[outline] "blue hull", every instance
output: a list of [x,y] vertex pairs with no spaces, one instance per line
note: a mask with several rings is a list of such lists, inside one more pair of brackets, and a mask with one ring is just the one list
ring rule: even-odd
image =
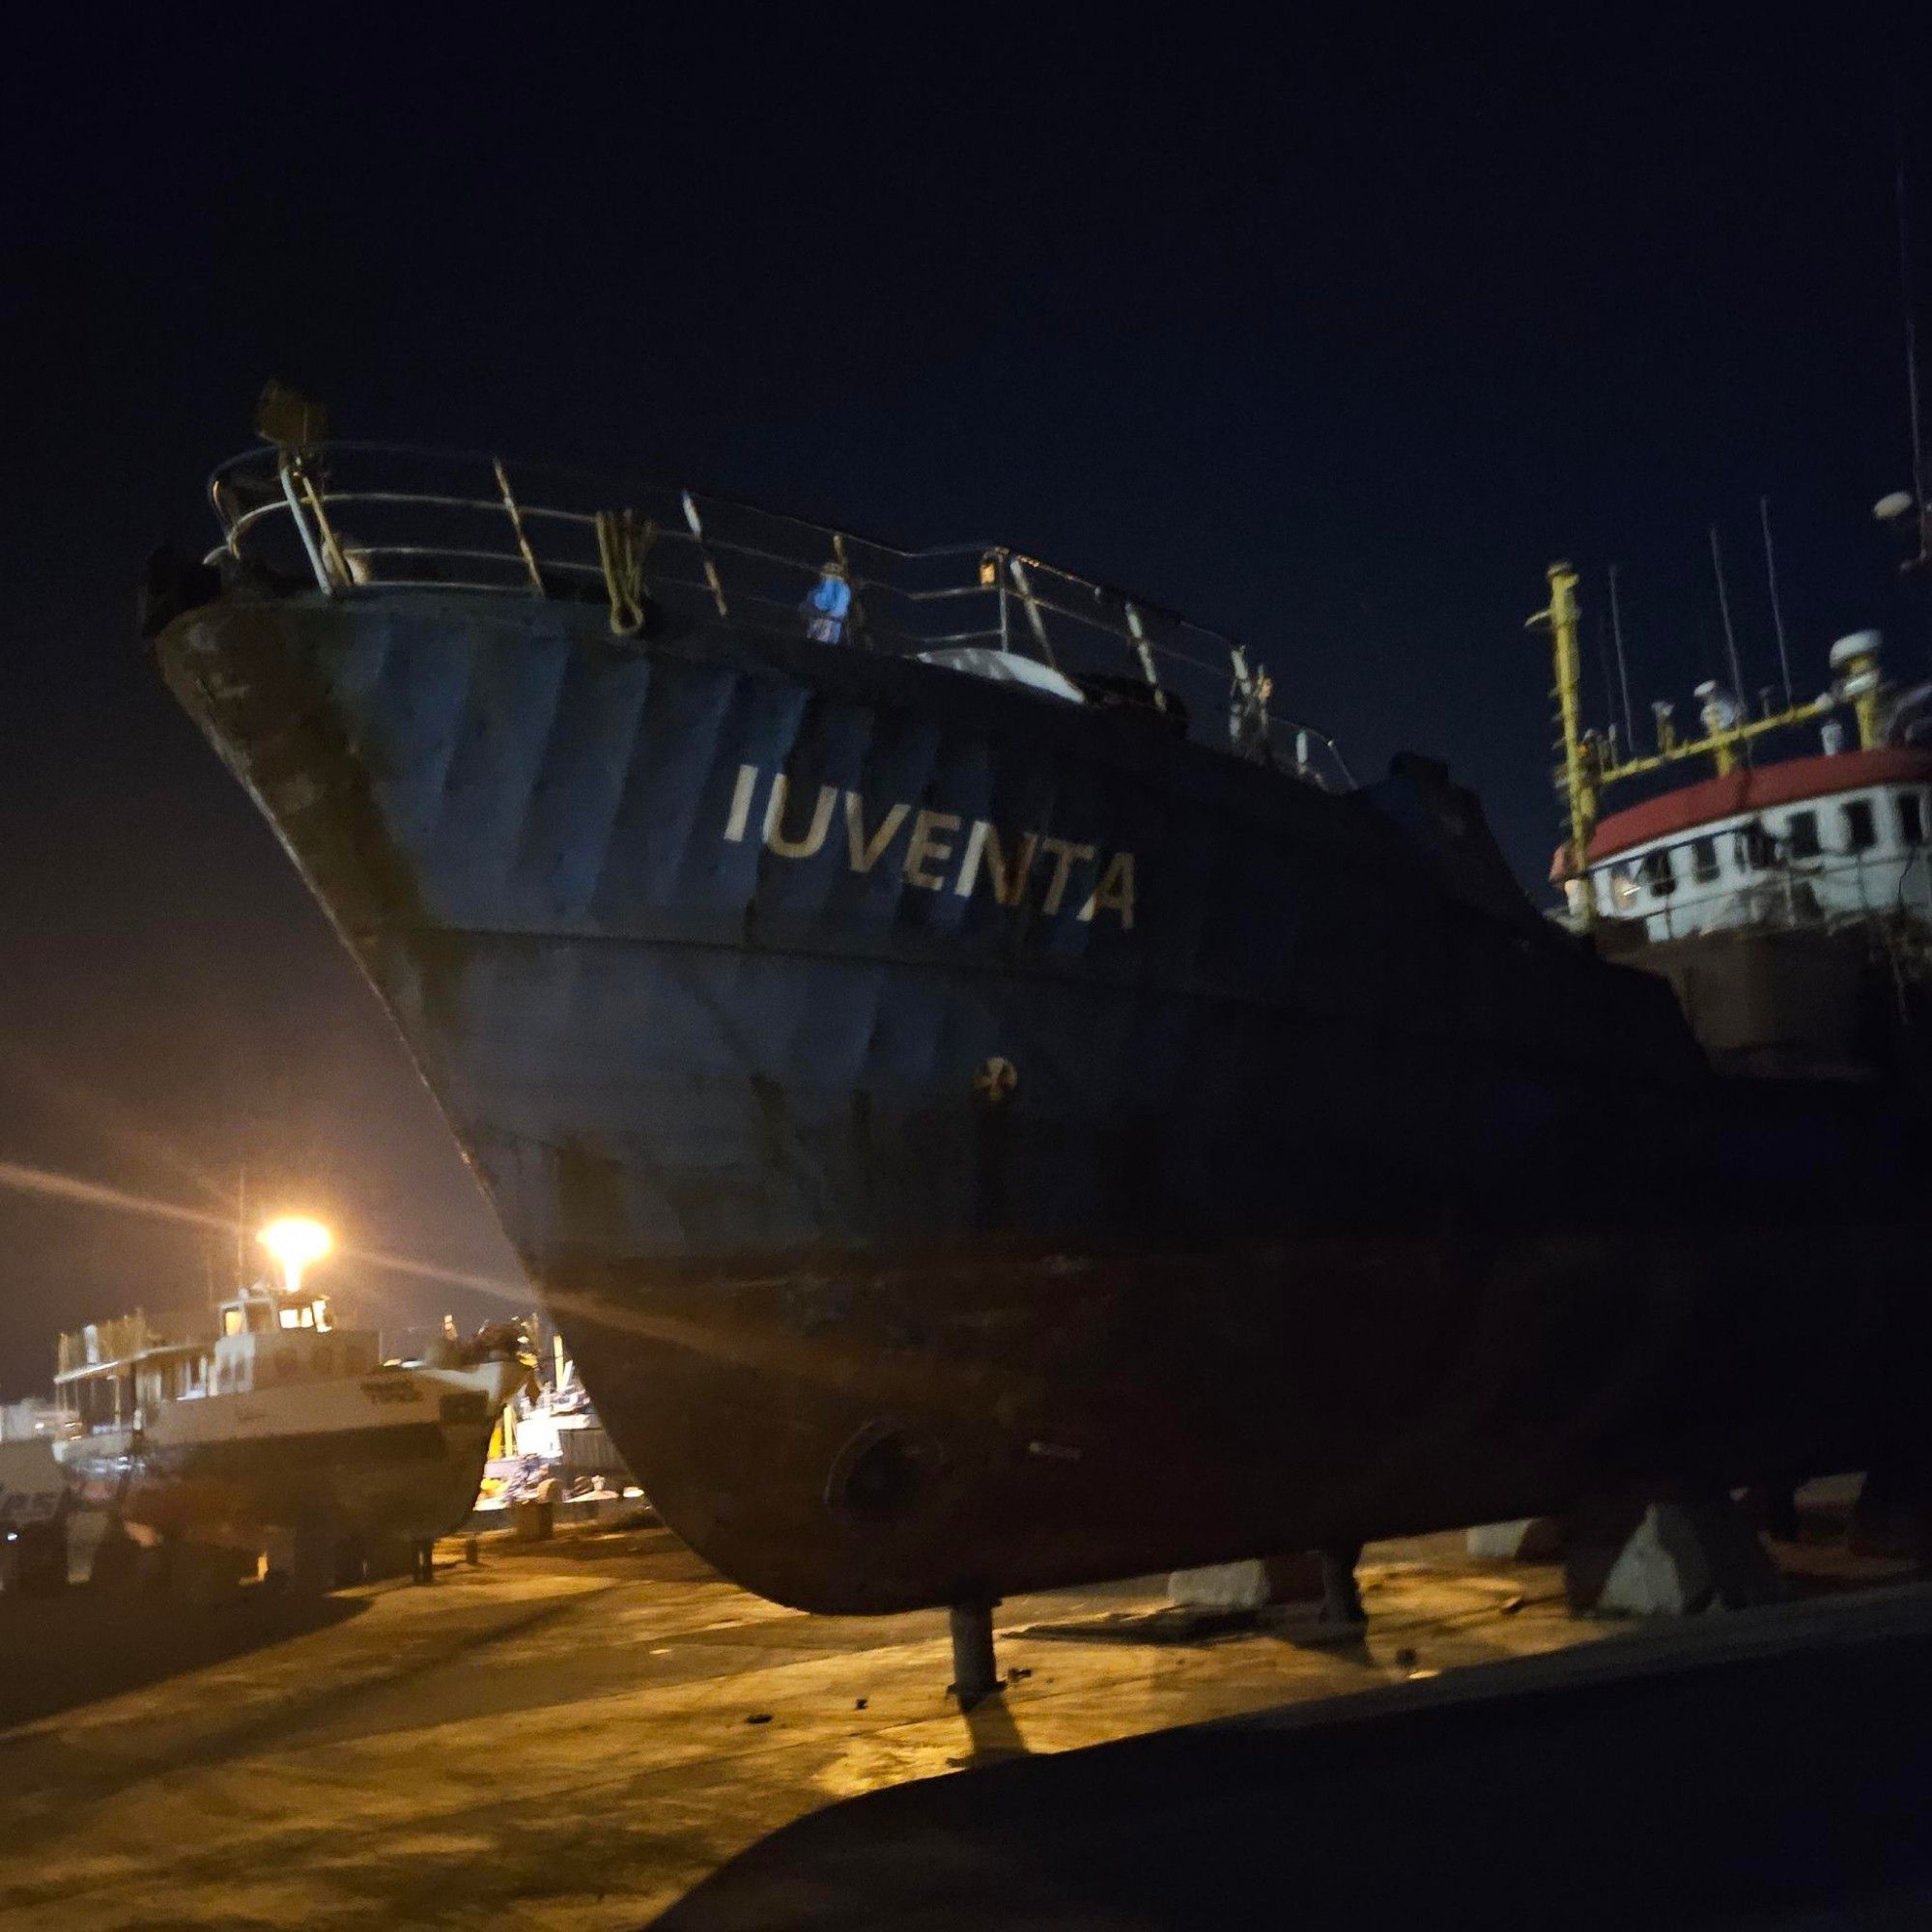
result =
[[715,624],[677,624],[649,644],[611,638],[596,607],[419,590],[334,599],[235,590],[175,620],[158,645],[168,680],[263,808],[384,999],[576,1353],[612,1435],[673,1528],[743,1583],[813,1609],[876,1610],[1524,1513],[1615,1481],[1795,1473],[1864,1461],[1901,1401],[1887,1363],[1923,1341],[1920,1230],[1881,1214],[1847,1228],[1844,1202],[1910,1203],[1913,1151],[1892,1123],[1846,1100],[1715,1082],[1661,982],[1601,964],[1520,901],[1470,800],[1424,766],[1369,792],[1336,796],[1124,720],[928,666]]

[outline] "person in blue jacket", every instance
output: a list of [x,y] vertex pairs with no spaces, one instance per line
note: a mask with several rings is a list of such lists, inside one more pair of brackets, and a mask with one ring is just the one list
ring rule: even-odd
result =
[[817,582],[802,602],[801,609],[806,616],[808,637],[816,641],[837,642],[841,640],[852,600],[852,592],[842,565],[836,558],[824,564]]

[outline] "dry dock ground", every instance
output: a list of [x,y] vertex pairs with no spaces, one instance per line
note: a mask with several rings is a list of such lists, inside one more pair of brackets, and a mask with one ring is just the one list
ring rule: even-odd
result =
[[[1249,1629],[1178,1643],[1141,1621],[1162,1601],[1154,1581],[1009,1601],[995,1617],[1009,1690],[967,1717],[945,1695],[950,1670],[943,1616],[825,1620],[780,1608],[724,1583],[661,1529],[566,1533],[545,1546],[486,1537],[473,1568],[446,1542],[434,1587],[377,1584],[304,1608],[259,1594],[202,1608],[72,1592],[57,1601],[0,1600],[0,1917],[5,1928],[444,1925],[628,1927],[644,1924],[779,1829],[844,1800],[952,1772],[993,1790],[1018,1761],[1249,1713],[1291,1723],[1296,1707],[1368,1690],[1350,1710],[1456,1701],[1458,1689],[1573,1667],[1548,1654],[1587,1648],[1622,1668],[1684,1646],[1777,1646],[1780,1622],[1859,1615],[1857,1597],[1716,1619],[1662,1634],[1566,1616],[1554,1567],[1476,1565],[1452,1536],[1371,1548],[1362,1572],[1371,1622],[1365,1640],[1338,1648]],[[1878,1593],[1884,1618],[1925,1619],[1918,1589]],[[716,1883],[677,1914],[680,1923],[741,1922],[701,1914]],[[742,1922],[775,1922],[769,1895]],[[936,1923],[912,1911],[878,1922]]]

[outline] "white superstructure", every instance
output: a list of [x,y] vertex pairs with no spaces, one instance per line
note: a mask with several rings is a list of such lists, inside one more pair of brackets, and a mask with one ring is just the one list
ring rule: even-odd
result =
[[1908,748],[1881,747],[1799,759],[1705,781],[1603,819],[1591,841],[1589,867],[1578,888],[1589,891],[1600,918],[1643,921],[1649,937],[1660,940],[1757,923],[1826,923],[1902,913],[1932,925],[1932,755]]

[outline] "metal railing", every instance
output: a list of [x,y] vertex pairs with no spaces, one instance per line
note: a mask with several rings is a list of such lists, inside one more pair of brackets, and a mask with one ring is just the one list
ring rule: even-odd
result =
[[1273,713],[1267,673],[1234,640],[1000,544],[910,551],[730,501],[528,466],[513,474],[502,459],[374,444],[327,443],[301,451],[269,444],[221,465],[209,487],[225,541],[207,560],[231,556],[346,599],[380,589],[453,590],[608,604],[614,629],[635,629],[649,606],[693,619],[713,616],[798,636],[807,626],[806,600],[833,563],[852,589],[838,646],[921,657],[976,648],[1024,656],[1069,680],[1091,700],[1152,709],[1201,742],[1264,761],[1327,789],[1352,788],[1353,779],[1326,732]]

